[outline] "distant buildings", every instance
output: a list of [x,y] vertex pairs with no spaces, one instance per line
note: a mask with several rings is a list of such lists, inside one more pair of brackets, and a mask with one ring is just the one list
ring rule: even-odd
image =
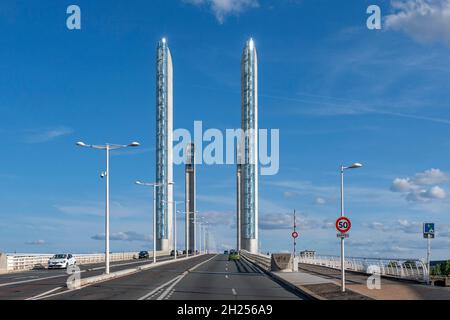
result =
[[305,250],[300,252],[300,257],[303,258],[309,258],[313,259],[315,258],[315,254],[316,252],[312,250]]

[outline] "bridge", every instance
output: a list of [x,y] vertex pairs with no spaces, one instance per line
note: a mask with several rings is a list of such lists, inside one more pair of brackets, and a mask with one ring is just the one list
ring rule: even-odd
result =
[[[289,254],[255,254],[242,250],[238,261],[229,261],[228,255],[202,252],[194,255],[173,257],[166,252],[156,252],[157,260],[155,264],[151,259],[138,259],[138,252],[115,253],[111,255],[110,274],[105,273],[104,254],[76,255],[79,269],[75,271],[57,270],[49,270],[45,268],[49,255],[36,255],[14,254],[0,256],[3,268],[0,277],[0,299],[25,300],[220,300],[356,300],[391,299],[450,299],[450,288],[430,286],[426,284],[428,277],[426,265],[419,261],[383,259],[346,258],[347,280],[347,292],[341,293],[339,284],[340,274],[339,258],[321,256],[295,259]],[[378,264],[381,288],[377,289],[368,289],[367,282],[372,275],[369,269]],[[287,259],[283,263],[279,263],[278,255]]]

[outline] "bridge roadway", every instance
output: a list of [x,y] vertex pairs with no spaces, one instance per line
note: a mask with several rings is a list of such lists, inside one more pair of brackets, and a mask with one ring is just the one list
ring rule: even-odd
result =
[[87,286],[77,290],[53,293],[49,295],[40,296],[42,299],[57,300],[124,300],[215,300],[219,299],[230,300],[250,300],[299,299],[303,298],[276,283],[250,263],[242,259],[238,261],[229,261],[226,255],[214,255],[210,254],[159,266],[127,276]]
[[[48,292],[55,293],[66,290],[66,283],[68,276],[65,269],[55,269],[51,270],[45,269],[33,270],[22,272],[17,272],[0,275],[0,300],[20,300],[32,298]],[[152,262],[152,259],[145,259],[111,262],[110,266],[111,272],[127,269]],[[99,275],[104,272],[104,263],[98,263],[94,264],[89,264],[79,265],[82,277],[89,277]],[[174,258],[169,256],[159,256],[156,261],[166,261]]]

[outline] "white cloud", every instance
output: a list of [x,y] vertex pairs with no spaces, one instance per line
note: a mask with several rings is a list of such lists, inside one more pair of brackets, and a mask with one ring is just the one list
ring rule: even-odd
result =
[[408,178],[395,178],[391,186],[391,190],[395,192],[407,192],[414,188],[414,186],[410,181]]
[[57,127],[41,131],[35,130],[32,131],[27,135],[26,140],[27,143],[43,143],[48,142],[57,138],[60,137],[74,133],[73,129],[66,127]]
[[436,169],[432,168],[421,173],[417,173],[414,178],[413,181],[416,185],[429,185],[442,183],[450,180],[450,175],[446,173],[441,171],[440,169]]
[[374,221],[376,222],[373,222],[366,224],[367,227],[374,230],[379,231],[381,231],[385,232],[390,230],[390,228],[383,223]]
[[405,193],[406,195],[406,200],[413,202],[428,202],[434,199],[446,199],[446,191],[441,187],[436,185],[430,188],[423,188],[429,186],[429,185],[441,183],[449,181],[450,175],[438,169],[433,168],[423,172],[417,173],[412,177],[394,179],[391,186],[391,191]]
[[[142,241],[147,242],[151,241],[151,237],[150,236],[146,236],[133,231],[125,231],[127,232],[122,232],[112,233],[110,236],[110,240],[121,241]],[[95,235],[91,237],[91,239],[96,240],[105,240],[105,235],[104,233],[100,233]]]
[[260,218],[259,226],[261,229],[272,230],[289,229],[293,228],[293,217],[292,215],[284,214],[266,214]]
[[323,221],[321,228],[324,229],[331,229],[335,228],[335,221],[328,219],[327,219]]
[[205,211],[207,212],[202,212],[201,216],[204,216],[205,219],[208,223],[209,224],[213,226],[219,225],[230,226],[235,223],[236,217],[235,213],[229,212],[209,211]]
[[321,197],[317,197],[315,200],[315,203],[319,205],[322,205],[326,203],[326,200],[325,199]]
[[[105,206],[104,202],[91,202],[87,201],[87,202],[75,204],[55,205],[54,206],[56,209],[65,214],[78,216],[82,215],[103,217],[105,213]],[[142,212],[143,208],[139,207],[134,204],[124,204],[113,200],[110,204],[110,208],[111,212],[114,212],[114,217],[125,217],[132,216],[136,215],[136,212]]]
[[298,197],[299,194],[295,192],[286,191],[284,192],[283,193],[283,197],[287,199],[291,199],[297,197]]
[[424,196],[431,199],[443,199],[446,197],[446,193],[445,190],[438,186],[435,186],[428,190],[427,190]]
[[220,24],[224,23],[226,16],[231,15],[229,14],[237,15],[246,10],[250,8],[256,8],[260,6],[257,0],[184,0],[184,2],[197,6],[208,6],[212,11],[216,17]]
[[437,42],[450,43],[450,0],[397,0],[391,2],[393,13],[386,16],[385,21],[386,29],[403,32],[417,41],[424,43]]
[[422,224],[418,222],[413,221],[409,221],[405,219],[401,219],[397,221],[399,222],[395,228],[406,233],[411,233],[409,234],[416,233],[420,233],[422,230]]
[[42,245],[46,244],[46,241],[44,240],[37,240],[33,241],[28,241],[24,244],[31,245]]
[[[261,216],[259,223],[259,228],[266,230],[276,230],[289,229],[293,229],[293,223],[294,221],[293,214],[283,213],[269,213]],[[296,223],[297,227],[301,229],[305,229],[316,225],[315,221],[308,218],[303,214],[297,212],[296,217]]]

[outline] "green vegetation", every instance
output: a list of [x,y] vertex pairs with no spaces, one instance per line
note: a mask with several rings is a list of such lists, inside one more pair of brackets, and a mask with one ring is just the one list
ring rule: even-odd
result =
[[448,261],[441,262],[431,267],[431,275],[438,276],[450,276],[450,260],[446,260]]

